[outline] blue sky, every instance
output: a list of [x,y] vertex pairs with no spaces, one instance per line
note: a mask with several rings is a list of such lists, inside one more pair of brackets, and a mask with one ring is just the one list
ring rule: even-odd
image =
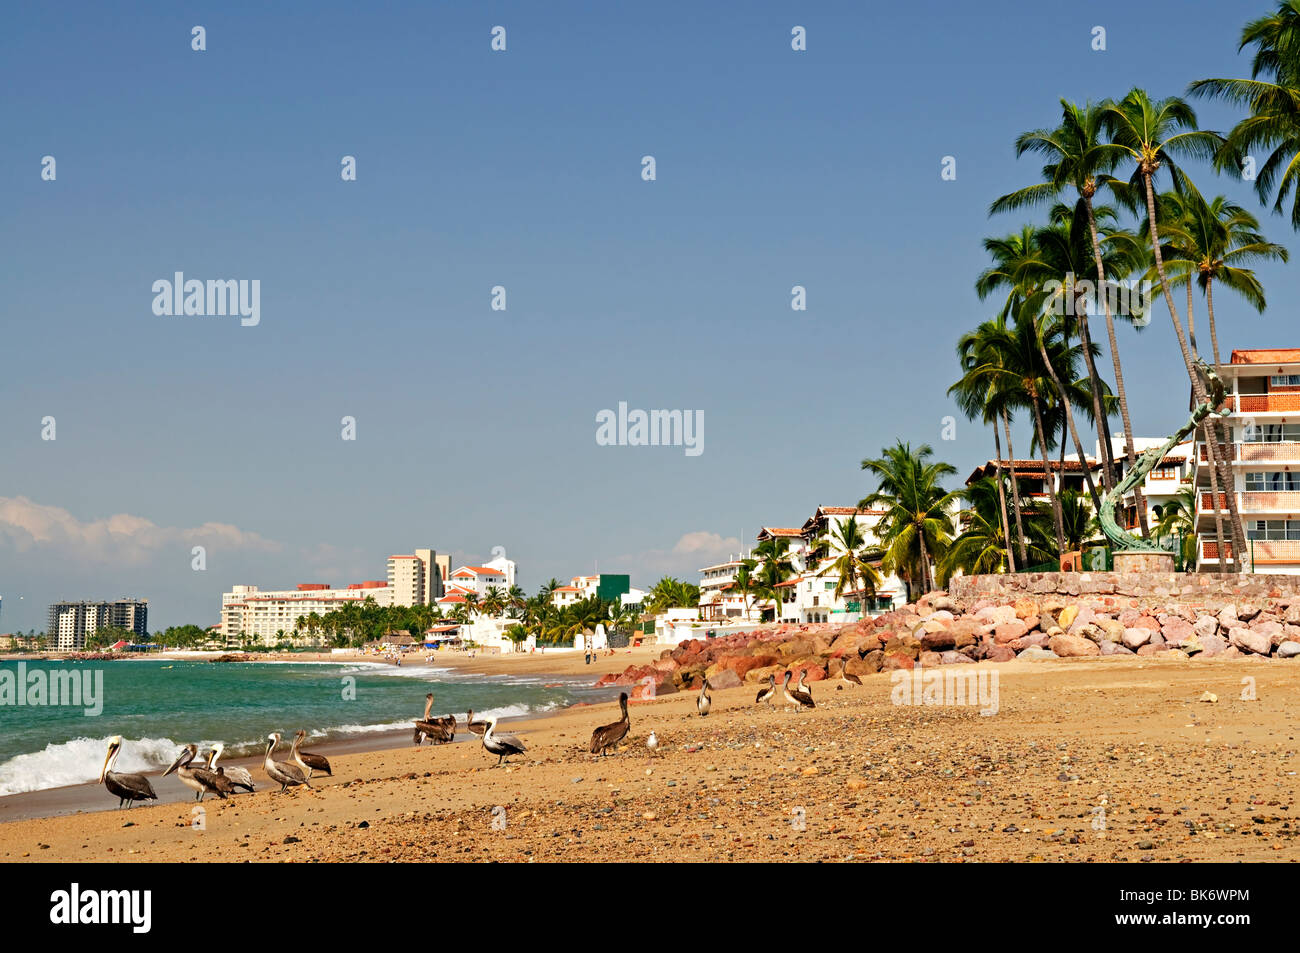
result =
[[[858,463],[898,437],[931,444],[964,474],[992,452],[991,433],[960,421],[955,441],[940,440],[957,335],[991,313],[971,292],[985,235],[1014,231],[1020,217],[986,218],[990,200],[1035,179],[1036,163],[1013,158],[1014,135],[1057,120],[1059,98],[1100,99],[1142,84],[1155,95],[1181,94],[1191,79],[1247,73],[1235,46],[1241,26],[1268,3],[1002,3],[977,4],[583,3],[313,4],[309,13],[248,3],[8,6],[0,17],[0,272],[4,365],[0,380],[0,630],[40,628],[53,598],[150,597],[152,626],[216,622],[220,593],[238,582],[274,587],[383,577],[385,556],[429,545],[471,562],[502,546],[518,563],[525,588],[599,567],[648,585],[664,572],[684,576],[749,542],[760,524],[799,525],[818,504],[852,504],[872,489]],[[1185,416],[1185,379],[1167,316],[1159,307],[1149,329],[1120,336],[1136,432],[1164,435]],[[236,317],[155,317],[151,284],[179,270],[189,277],[260,279],[261,324],[243,328]],[[703,411],[704,450],[596,445],[596,413],[619,405]],[[1225,346],[1294,346],[1295,267],[1261,268],[1272,306],[1262,319],[1226,295],[1216,302]],[[1201,187],[1257,206],[1245,188],[1199,170]],[[1203,127],[1227,129],[1232,112],[1200,104]],[[1285,221],[1262,213],[1268,236],[1295,245]],[[789,49],[793,25],[807,27],[807,52]],[[357,182],[340,180],[342,156],[357,157]],[[207,571],[191,570],[193,544],[207,545]],[[790,310],[794,284],[807,287],[808,311]],[[942,156],[957,157],[957,181],[940,180]],[[507,51],[490,50],[491,27],[506,26]],[[507,288],[507,311],[489,309],[492,286]],[[1092,26],[1107,28],[1107,51],[1090,50]],[[657,181],[641,180],[641,156],[656,157]],[[206,27],[207,51],[190,50],[193,25]],[[356,417],[357,440],[341,440],[341,417]],[[44,155],[56,157],[57,180],[41,181]],[[43,417],[56,418],[57,439],[41,440]]]

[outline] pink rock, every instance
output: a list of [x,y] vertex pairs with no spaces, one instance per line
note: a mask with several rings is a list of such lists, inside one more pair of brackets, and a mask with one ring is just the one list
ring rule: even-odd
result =
[[1025,622],[1018,620],[999,623],[994,630],[995,642],[999,644],[1007,644],[1026,635],[1029,631],[1029,627]]
[[1058,656],[1063,658],[1096,656],[1100,654],[1098,644],[1084,637],[1064,633],[1052,637],[1047,647]]

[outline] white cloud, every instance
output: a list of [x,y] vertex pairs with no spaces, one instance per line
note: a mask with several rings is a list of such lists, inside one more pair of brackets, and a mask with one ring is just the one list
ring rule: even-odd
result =
[[704,566],[725,560],[740,553],[742,545],[738,537],[724,537],[716,533],[701,530],[684,533],[670,549],[652,549],[618,558],[617,563],[628,565],[641,582],[634,580],[634,584],[651,585],[662,575],[671,575],[688,582],[698,582],[698,570]]
[[194,528],[164,527],[138,516],[123,513],[88,521],[81,520],[63,508],[37,503],[25,497],[0,497],[0,544],[10,545],[19,552],[50,551],[89,562],[135,565],[143,563],[153,554],[170,547],[201,545],[226,549],[247,549],[276,553],[280,548],[279,544],[230,524],[210,522]]

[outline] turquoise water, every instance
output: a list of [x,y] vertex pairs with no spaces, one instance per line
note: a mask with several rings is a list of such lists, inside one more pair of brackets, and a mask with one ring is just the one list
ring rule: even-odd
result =
[[[409,726],[423,714],[426,692],[435,693],[433,715],[453,714],[462,721],[467,710],[504,718],[554,710],[578,701],[604,699],[610,692],[590,689],[592,679],[550,676],[476,676],[428,667],[398,667],[381,663],[215,663],[199,661],[135,660],[103,663],[25,662],[25,672],[71,672],[102,681],[102,713],[88,716],[83,706],[19,705],[0,699],[0,795],[93,781],[99,776],[109,736],[122,735],[125,743],[115,769],[121,772],[153,770],[170,764],[182,744],[224,741],[228,757],[262,752],[267,733],[278,730],[287,737],[302,727],[311,739],[352,737]],[[17,683],[18,662],[0,661],[0,686]]]

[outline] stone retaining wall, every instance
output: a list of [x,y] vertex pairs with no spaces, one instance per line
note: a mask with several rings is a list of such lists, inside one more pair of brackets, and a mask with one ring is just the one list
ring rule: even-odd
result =
[[1144,607],[1174,601],[1217,609],[1239,601],[1273,599],[1300,600],[1300,575],[1227,574],[1223,573],[1186,573],[1044,572],[963,576],[950,579],[948,592],[956,606],[963,610],[977,601],[990,599],[1012,602],[1023,596],[1057,595],[1062,597],[1100,595],[1127,597]]

